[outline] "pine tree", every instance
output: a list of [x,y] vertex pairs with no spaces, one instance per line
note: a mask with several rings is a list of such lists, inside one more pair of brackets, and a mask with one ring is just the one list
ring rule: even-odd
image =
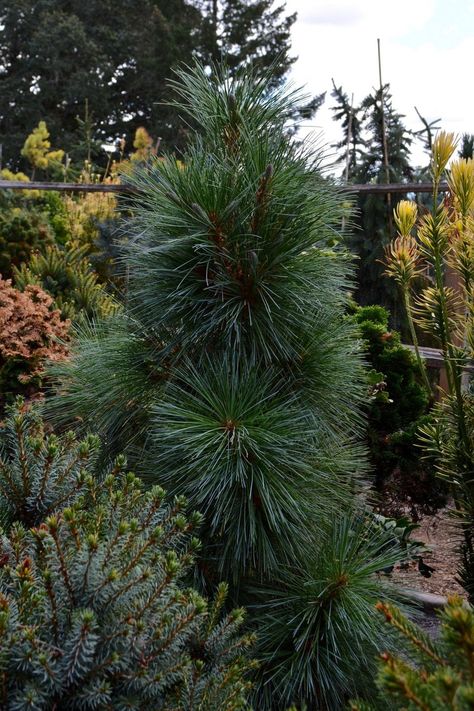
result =
[[333,89],[330,95],[335,99],[336,103],[331,109],[334,115],[334,120],[340,122],[343,133],[343,138],[333,146],[339,152],[339,158],[340,162],[345,165],[345,170],[348,178],[354,176],[356,172],[358,163],[360,150],[362,143],[362,131],[361,106],[353,106],[353,100],[350,100],[348,94],[344,92],[342,86],[337,86],[333,81]]
[[[289,580],[309,565],[308,556],[321,557],[320,579],[331,582],[337,553],[324,558],[323,551],[346,535],[355,536],[368,578],[394,558],[393,546],[375,548],[354,523],[354,492],[360,491],[358,478],[366,462],[355,440],[363,424],[360,407],[366,391],[354,325],[344,314],[352,269],[347,253],[329,246],[341,221],[341,196],[319,173],[319,158],[287,136],[286,117],[295,107],[295,94],[269,88],[269,77],[245,71],[231,77],[197,67],[181,75],[173,86],[198,133],[180,165],[173,157],[157,160],[131,177],[138,190],[124,263],[130,276],[126,310],[119,316],[83,329],[70,362],[55,370],[62,394],[51,402],[50,413],[59,419],[78,416],[102,435],[112,453],[124,444],[148,483],[163,482],[172,494],[183,493],[204,515],[203,550],[195,572],[202,588],[213,588],[222,575],[229,582],[234,599],[255,603],[254,587],[274,584],[290,601],[294,589],[281,573],[287,569]],[[352,638],[344,645],[345,663],[331,700],[334,706],[357,682],[358,671],[367,661],[360,649],[376,649],[377,637],[358,613],[359,580],[348,555],[340,574],[348,577],[342,598]],[[321,703],[318,682],[311,689],[300,679],[308,649],[299,643],[297,623],[287,628],[289,645],[300,662],[292,667],[295,702]],[[330,616],[321,616],[311,642],[323,648],[334,635]],[[287,708],[285,694],[275,697],[275,708]],[[347,526],[341,519],[341,510],[350,514]],[[310,594],[304,605],[320,604]],[[262,613],[256,610],[255,625]]]
[[474,135],[465,133],[462,136],[462,140],[461,145],[459,151],[459,156],[464,159],[472,159],[474,156]]
[[9,411],[4,434],[0,429],[4,445],[0,468],[0,512],[16,519],[8,534],[0,534],[0,705],[6,711],[25,709],[78,709],[82,711],[160,708],[181,711],[235,710],[248,708],[246,700],[249,684],[243,675],[252,666],[245,655],[254,638],[237,634],[243,620],[243,610],[222,613],[227,587],[219,586],[215,602],[207,608],[206,601],[183,582],[199,544],[193,534],[200,522],[199,514],[186,515],[182,496],[165,505],[163,490],[157,485],[145,493],[135,475],[124,472],[125,460],[121,456],[100,478],[92,471],[99,441],[92,437],[76,443],[70,434],[62,438],[43,435],[41,420],[19,400]]

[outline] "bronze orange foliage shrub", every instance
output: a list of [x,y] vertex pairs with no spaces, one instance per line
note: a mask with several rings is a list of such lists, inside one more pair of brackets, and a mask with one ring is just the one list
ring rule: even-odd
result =
[[23,293],[13,287],[10,280],[0,279],[0,404],[8,401],[12,395],[21,392],[28,395],[34,393],[40,383],[44,363],[47,359],[56,361],[64,359],[68,352],[67,344],[70,324],[70,320],[61,320],[61,312],[57,309],[52,309],[53,298],[36,285],[28,285]]

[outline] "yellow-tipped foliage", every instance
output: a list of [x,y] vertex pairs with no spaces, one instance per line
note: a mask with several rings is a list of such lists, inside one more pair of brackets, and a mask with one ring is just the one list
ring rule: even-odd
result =
[[430,213],[422,217],[418,227],[417,235],[420,251],[427,260],[432,263],[437,259],[446,257],[450,247],[450,235],[451,227],[446,209],[443,207],[438,209],[435,213]]
[[471,159],[461,159],[452,163],[448,180],[449,187],[455,201],[455,205],[463,218],[467,217],[474,207],[474,161]]
[[49,138],[49,133],[45,121],[40,121],[38,125],[27,138],[22,149],[21,154],[30,162],[34,169],[47,169],[51,162],[60,162],[64,155],[64,151],[60,150],[50,151],[51,145]]
[[414,315],[415,320],[425,332],[430,333],[439,339],[442,335],[440,330],[445,327],[444,320],[447,320],[448,326],[452,334],[458,333],[463,317],[461,310],[461,301],[458,292],[450,287],[446,286],[441,290],[433,286],[427,286],[415,300]]
[[147,160],[154,154],[153,145],[153,139],[144,127],[138,127],[135,133],[133,144],[135,151],[130,157],[132,161],[140,161]]
[[[376,708],[397,711],[462,711],[474,708],[474,610],[459,597],[450,597],[441,615],[441,628],[439,637],[434,641],[421,629],[410,621],[392,605],[379,604],[377,607],[393,630],[404,640],[407,648],[403,655],[394,655],[388,652],[382,652],[378,680],[380,694]],[[357,700],[350,705],[351,711],[376,711],[371,705]]]
[[[0,178],[1,180],[27,183],[30,182],[30,178],[23,172],[19,172],[15,173],[6,168],[0,171]],[[35,198],[40,197],[40,191],[34,190],[29,190],[25,189],[25,190],[20,191],[23,196],[29,198]]]
[[412,283],[414,279],[422,273],[420,266],[420,254],[416,240],[408,234],[399,236],[385,248],[385,252],[386,264],[387,268],[385,273],[393,278],[404,288],[408,288]]
[[[417,358],[421,359],[415,330],[412,326],[414,319],[426,331],[434,336],[442,351],[446,381],[445,398],[437,409],[437,426],[423,431],[424,445],[435,458],[438,474],[450,482],[456,508],[462,519],[462,555],[459,575],[472,603],[474,599],[474,481],[472,475],[474,468],[474,441],[471,435],[474,421],[474,398],[466,387],[465,366],[473,352],[474,342],[474,162],[470,160],[454,160],[447,178],[451,195],[440,204],[438,196],[439,184],[456,147],[456,139],[453,133],[440,132],[436,137],[433,146],[431,166],[434,186],[431,212],[418,222],[416,241],[420,255],[426,265],[429,282],[412,301],[407,287],[414,264],[405,241],[409,237],[399,237],[387,250],[389,266],[386,272],[400,283]],[[409,208],[402,205],[395,216],[399,229],[406,232],[410,225]]]
[[436,136],[433,142],[431,162],[431,169],[434,181],[438,182],[447,166],[447,165],[455,150],[458,140],[454,133],[440,131]]
[[416,223],[418,212],[416,203],[409,200],[401,200],[394,210],[394,218],[400,236],[405,237],[409,236]]

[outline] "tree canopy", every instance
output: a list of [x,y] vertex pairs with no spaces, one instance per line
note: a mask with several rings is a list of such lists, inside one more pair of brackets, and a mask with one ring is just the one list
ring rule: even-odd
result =
[[171,102],[174,96],[167,82],[177,66],[190,63],[196,55],[206,62],[224,55],[231,70],[251,62],[263,69],[272,63],[276,81],[281,83],[293,60],[290,56],[290,30],[296,15],[286,15],[284,4],[273,7],[273,0],[143,0],[139,3],[122,0],[16,0],[0,0],[0,142],[3,146],[3,163],[13,166],[20,160],[20,152],[26,137],[40,121],[45,121],[54,144],[66,150],[72,159],[82,160],[87,157],[83,136],[85,124],[93,122],[96,150],[102,141],[125,137],[130,148],[136,128],[144,125],[150,134],[171,149],[180,148],[185,142],[187,130]]

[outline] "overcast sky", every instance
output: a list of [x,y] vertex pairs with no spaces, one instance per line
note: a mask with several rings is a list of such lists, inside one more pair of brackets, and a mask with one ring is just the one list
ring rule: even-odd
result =
[[[287,9],[299,13],[293,29],[293,53],[299,57],[293,68],[293,79],[312,93],[328,92],[324,106],[314,118],[315,131],[323,131],[325,141],[332,142],[340,137],[337,124],[331,120],[331,78],[349,94],[354,93],[355,105],[378,84],[377,37],[381,40],[383,81],[390,83],[396,110],[406,115],[405,122],[410,129],[421,128],[414,106],[429,120],[440,119],[441,128],[459,133],[474,133],[474,0],[399,0],[393,3],[386,0],[287,0]],[[422,161],[422,153],[418,149],[413,157]]]

